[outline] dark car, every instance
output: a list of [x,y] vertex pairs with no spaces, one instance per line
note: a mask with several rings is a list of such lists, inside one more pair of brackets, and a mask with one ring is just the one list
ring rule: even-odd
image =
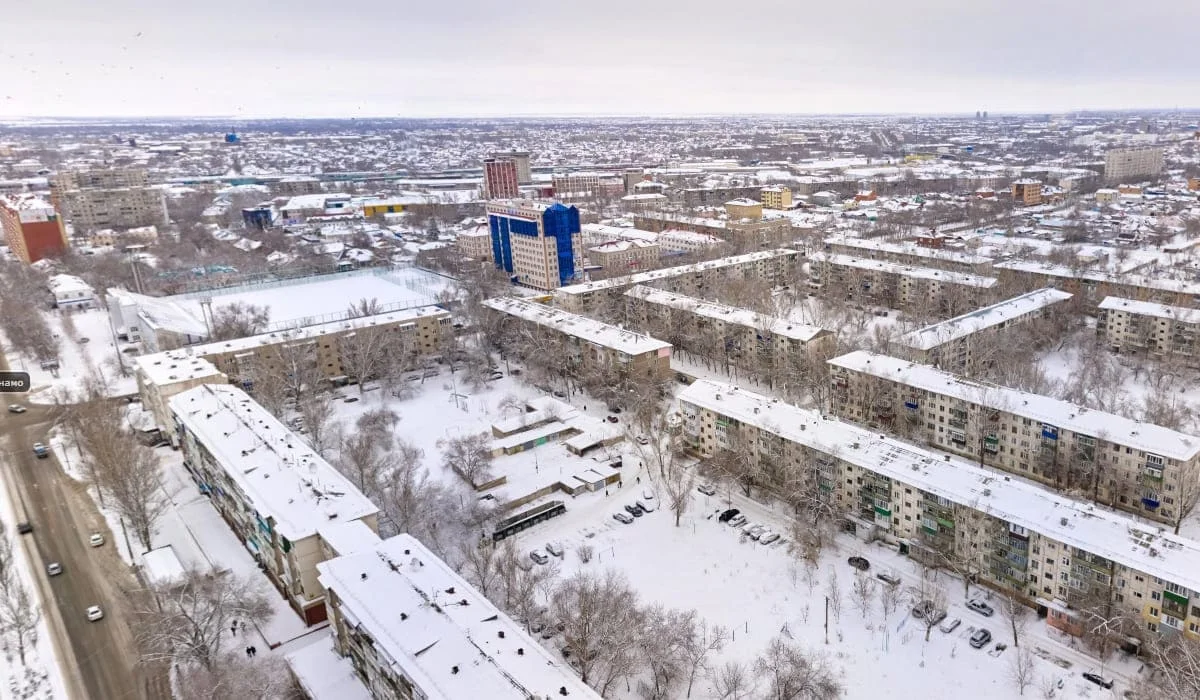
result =
[[1113,681],[1104,679],[1102,676],[1093,672],[1084,672],[1082,674],[1083,678],[1106,689],[1111,689],[1115,685]]
[[850,556],[847,562],[853,567],[861,571],[865,571],[869,569],[869,562],[866,558],[859,556]]
[[985,616],[992,616],[994,612],[993,607],[982,601],[973,599],[966,604],[967,607],[972,610]]
[[991,641],[992,637],[991,633],[986,629],[980,628],[970,637],[969,642],[973,648],[979,649],[987,645]]
[[732,508],[722,512],[718,518],[718,522],[727,522],[734,517],[740,513],[739,509]]
[[635,505],[624,505],[624,509],[631,515],[635,517],[641,517],[644,513],[642,509]]
[[31,524],[27,522],[19,523],[17,528],[19,534],[28,534],[32,532],[33,528]]

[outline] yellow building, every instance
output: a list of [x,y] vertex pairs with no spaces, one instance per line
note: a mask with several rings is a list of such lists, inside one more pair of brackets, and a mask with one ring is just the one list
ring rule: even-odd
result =
[[1012,185],[1012,197],[1014,203],[1029,206],[1034,206],[1042,204],[1042,184],[1040,181],[1031,179],[1024,179],[1016,181]]
[[763,188],[760,194],[761,201],[764,208],[775,209],[790,209],[792,206],[792,193],[790,188],[782,186],[768,186]]
[[367,218],[390,213],[400,213],[404,212],[406,207],[413,203],[404,199],[382,199],[380,200],[370,200],[363,203],[363,216]]
[[731,219],[738,220],[748,219],[754,221],[758,221],[762,219],[763,215],[763,204],[759,201],[747,198],[739,198],[726,202],[724,206],[728,215]]

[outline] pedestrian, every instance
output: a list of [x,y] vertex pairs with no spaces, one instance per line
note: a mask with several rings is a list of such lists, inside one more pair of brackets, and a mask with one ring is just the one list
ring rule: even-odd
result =
[[236,621],[231,624],[230,630],[231,628],[231,635],[236,636],[237,630],[237,625]]
[[245,653],[248,659],[252,656],[252,648],[248,646],[245,649]]
[[256,646],[252,646],[250,647],[251,657],[256,657],[257,653],[257,651]]
[[607,488],[605,492],[606,498],[609,494],[609,490]]
[[637,483],[640,484],[640,475],[636,477]]
[[620,489],[623,485],[623,482],[618,481],[618,486]]

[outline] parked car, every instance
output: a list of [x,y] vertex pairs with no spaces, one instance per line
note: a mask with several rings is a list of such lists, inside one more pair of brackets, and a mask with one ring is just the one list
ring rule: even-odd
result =
[[719,515],[718,520],[720,522],[727,522],[733,517],[740,513],[739,509],[733,508],[724,511]]
[[984,628],[979,628],[970,638],[969,643],[974,648],[979,649],[987,645],[991,641],[992,637],[991,632]]
[[1083,678],[1106,689],[1111,689],[1115,683],[1111,680],[1107,680],[1098,674],[1090,671],[1082,673]]
[[656,496],[653,490],[649,489],[643,489],[642,499],[645,501],[656,501]]
[[767,526],[759,524],[760,525],[753,525],[745,530],[744,533],[752,539],[757,539],[761,534],[767,530]]
[[859,556],[852,556],[848,558],[848,563],[854,568],[860,571],[864,571],[868,570],[870,566],[869,562],[866,558]]
[[55,576],[60,575],[63,571],[62,565],[57,562],[52,562],[47,565],[47,574],[50,576]]
[[764,545],[768,545],[776,541],[780,538],[780,534],[775,532],[768,532],[759,537],[759,543]]
[[647,502],[639,501],[635,501],[635,505],[640,508],[644,513],[653,512],[656,508],[653,501]]
[[945,611],[936,609],[933,602],[929,600],[924,600],[916,604],[912,609],[912,614],[915,618],[926,620],[931,624],[935,624],[945,618],[946,614]]
[[97,621],[103,618],[104,614],[100,606],[94,605],[87,608],[86,614],[88,621]]
[[762,538],[770,534],[772,534],[772,530],[769,528],[764,528],[762,531],[756,534],[751,533],[751,539],[757,541],[761,541]]
[[940,631],[948,634],[954,631],[961,623],[961,619],[956,617],[948,620],[939,627]]
[[606,420],[611,423],[615,423],[619,422],[619,418],[615,415],[610,415],[606,417]]
[[716,489],[710,484],[702,484],[696,488],[701,493],[710,496],[715,495]]
[[45,458],[49,456],[49,449],[42,443],[38,442],[34,444],[32,450],[36,457],[40,459]]
[[972,599],[965,604],[970,609],[985,616],[992,616],[994,612],[993,608],[985,602],[976,599]]
[[885,572],[878,572],[875,577],[892,586],[900,585],[901,579],[893,574]]
[[103,545],[105,541],[103,536],[99,533],[93,533],[89,538],[89,542],[90,546],[94,547],[98,547]]
[[8,406],[8,410],[10,413],[14,413],[18,414],[26,412],[27,409],[22,405],[18,404],[13,404]]
[[530,552],[530,558],[536,563],[540,565],[548,564],[550,558],[545,554],[538,550],[534,550]]
[[560,544],[556,542],[552,542],[547,544],[545,548],[547,552],[553,556],[561,558],[564,557],[564,550]]
[[636,442],[641,445],[646,445],[650,442],[649,438],[643,435],[638,435],[636,438]]
[[643,511],[634,504],[624,506],[625,511],[631,515],[635,517],[640,517],[643,515]]
[[634,522],[633,518],[627,514],[622,512],[618,512],[613,515],[614,519],[622,523],[626,524],[630,524]]
[[746,521],[746,517],[741,514],[737,514],[731,518],[728,522],[729,526],[737,527],[743,525]]
[[28,522],[20,522],[17,527],[19,534],[28,534],[32,533],[33,529],[32,525]]

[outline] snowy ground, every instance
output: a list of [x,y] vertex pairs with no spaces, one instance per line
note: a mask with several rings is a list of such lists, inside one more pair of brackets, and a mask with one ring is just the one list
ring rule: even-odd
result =
[[[136,383],[132,374],[122,375],[120,362],[127,362],[128,356],[120,356],[108,320],[107,312],[101,308],[80,311],[62,312],[56,311],[44,312],[51,329],[60,340],[60,368],[56,374],[42,369],[37,361],[9,351],[8,360],[11,369],[30,372],[32,387],[27,399],[36,403],[53,403],[60,397],[79,397],[85,379],[95,375],[104,381],[108,395],[119,396],[136,392]],[[67,333],[63,327],[64,314],[68,314],[75,327],[74,335]]]
[[[595,571],[611,567],[624,572],[645,603],[657,602],[669,607],[697,609],[708,621],[729,627],[734,638],[713,661],[718,665],[732,659],[749,665],[773,637],[783,634],[812,650],[827,653],[842,670],[847,698],[876,698],[884,688],[890,697],[961,698],[1013,698],[1018,692],[1009,677],[1010,661],[1015,655],[1007,622],[998,615],[986,618],[965,608],[961,582],[947,576],[942,579],[950,604],[947,619],[961,618],[962,624],[949,635],[935,629],[928,643],[923,641],[924,630],[908,612],[912,604],[906,599],[884,624],[877,592],[865,617],[853,601],[851,589],[855,574],[845,559],[854,553],[870,559],[872,572],[893,570],[910,586],[921,576],[913,564],[890,548],[864,544],[847,536],[839,539],[837,550],[825,552],[810,589],[802,566],[795,563],[785,544],[759,545],[710,517],[726,505],[724,492],[712,498],[696,493],[690,511],[676,529],[671,512],[660,509],[624,526],[611,518],[612,514],[640,496],[650,479],[643,473],[641,485],[615,492],[613,497],[572,504],[567,514],[519,535],[518,546],[524,552],[558,540],[567,551],[561,574],[565,577],[582,567]],[[1081,679],[1080,672],[1102,668],[1043,625],[1031,612],[1021,643],[1035,649],[1037,681],[1063,679],[1065,691],[1059,697],[1111,697],[1109,693]],[[731,501],[755,522],[784,528],[785,519],[767,507],[734,493]],[[827,644],[824,631],[824,600],[831,572],[836,572],[843,602],[840,617],[831,614]],[[1129,686],[1125,678],[1136,673],[1137,666],[1121,660],[1103,668],[1104,675],[1118,677],[1117,693]],[[967,640],[978,626],[990,629],[994,639],[984,651],[971,648]],[[586,541],[596,549],[596,559],[586,565],[580,561],[574,548]],[[714,697],[707,679],[697,682],[696,698]],[[988,651],[999,641],[1010,647],[995,657]],[[557,649],[559,641],[551,638],[546,645]],[[1041,696],[1036,684],[1027,694]]]
[[0,700],[50,700],[55,698],[64,700],[68,697],[46,617],[46,602],[40,598],[40,589],[34,580],[34,570],[41,564],[31,560],[23,543],[19,539],[15,526],[17,519],[6,487],[0,486],[0,517],[8,526],[6,536],[13,538],[14,568],[17,576],[24,581],[41,613],[41,619],[36,629],[36,637],[26,649],[26,659],[23,667],[15,648],[3,640],[0,645]]

